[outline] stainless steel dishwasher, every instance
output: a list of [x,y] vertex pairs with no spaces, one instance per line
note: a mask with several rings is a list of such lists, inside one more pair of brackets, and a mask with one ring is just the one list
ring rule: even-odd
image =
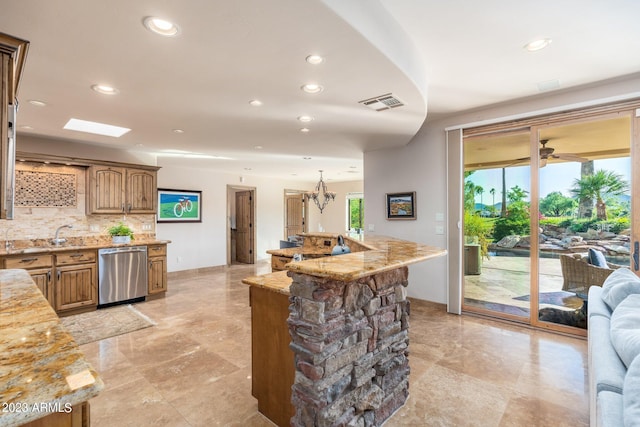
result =
[[129,247],[122,247],[102,249],[98,250],[99,258],[98,267],[99,281],[99,306],[110,305],[132,300],[137,301],[144,300],[147,293],[147,246],[131,246]]

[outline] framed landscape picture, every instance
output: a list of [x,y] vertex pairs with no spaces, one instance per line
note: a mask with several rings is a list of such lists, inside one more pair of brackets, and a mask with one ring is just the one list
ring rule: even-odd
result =
[[416,192],[406,192],[402,193],[386,193],[386,214],[388,220],[416,220]]
[[157,222],[201,222],[201,218],[202,206],[201,199],[202,191],[197,191],[162,189],[158,189],[158,211]]

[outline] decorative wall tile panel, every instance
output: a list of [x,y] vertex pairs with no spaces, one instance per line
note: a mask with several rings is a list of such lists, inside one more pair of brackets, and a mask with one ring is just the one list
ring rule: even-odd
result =
[[58,173],[35,171],[17,170],[15,178],[16,182],[15,190],[15,207],[75,207],[77,204],[77,178],[76,174]]

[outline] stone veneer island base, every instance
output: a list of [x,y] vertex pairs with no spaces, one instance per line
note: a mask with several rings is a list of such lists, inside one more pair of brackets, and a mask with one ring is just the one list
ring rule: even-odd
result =
[[[290,338],[289,348],[293,351],[294,379],[290,392],[293,409],[285,402],[276,403],[284,412],[291,411],[294,415],[288,422],[282,417],[276,421],[260,408],[261,398],[258,392],[259,410],[281,426],[379,426],[404,404],[409,394],[409,337],[409,303],[407,299],[408,273],[407,265],[446,254],[444,250],[415,243],[384,237],[370,237],[358,236],[351,238],[353,242],[364,247],[363,251],[335,257],[321,258],[286,264],[286,277],[283,272],[247,278],[243,282],[263,290],[270,290],[282,297],[289,291],[289,315],[286,321]],[[261,374],[257,372],[256,357],[262,362],[272,356],[264,349],[252,348],[254,393]],[[256,316],[260,302],[252,297],[252,327],[261,322]],[[285,378],[289,372],[288,363],[277,361],[270,369],[279,368]],[[274,332],[277,341],[282,341],[282,327],[279,332]],[[282,389],[281,396],[286,396],[288,390]],[[251,335],[266,333],[254,330]],[[336,236],[324,233],[321,237]]]

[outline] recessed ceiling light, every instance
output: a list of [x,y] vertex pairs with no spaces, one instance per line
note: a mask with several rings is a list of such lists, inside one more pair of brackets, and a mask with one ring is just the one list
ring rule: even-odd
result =
[[313,158],[309,157],[303,157],[304,160],[310,160]]
[[354,169],[358,168],[356,167],[358,166],[349,166],[349,168]]
[[149,30],[155,33],[160,35],[169,37],[177,35],[179,33],[179,29],[177,25],[169,21],[160,18],[154,17],[145,17],[143,21],[144,26]]
[[140,143],[135,144],[136,147],[144,147],[144,144]]
[[260,101],[256,99],[249,101],[249,104],[256,107],[259,106],[263,105],[264,104]]
[[309,64],[316,65],[321,64],[324,60],[324,58],[322,56],[318,55],[310,55],[306,57],[306,62],[311,63]]
[[524,49],[531,52],[540,50],[545,48],[551,44],[552,40],[553,39],[547,38],[542,38],[544,39],[539,39],[532,41],[528,43],[524,46]]
[[302,90],[307,93],[314,94],[319,93],[323,91],[323,87],[321,85],[314,83],[310,83],[302,86],[301,87]]
[[27,125],[23,125],[19,127],[22,129],[27,130],[31,130],[35,129],[31,126]]
[[263,146],[258,145],[253,147],[255,148],[253,149],[259,150],[263,149]]
[[175,128],[177,129],[173,129],[172,131],[177,134],[183,134],[185,131],[181,129]]
[[101,123],[71,118],[65,125],[64,129],[77,131],[113,137],[119,137],[130,131],[132,129]]
[[306,115],[302,115],[303,116],[299,116],[297,119],[302,122],[310,122],[314,120],[314,118],[310,116]]
[[251,169],[253,168],[245,167],[244,170],[249,171],[253,170]]
[[28,100],[28,103],[35,106],[42,107],[46,106],[47,104],[43,101],[32,99],[33,100]]
[[305,133],[309,133],[310,131],[310,129],[305,127],[306,128],[302,128],[301,127],[300,132]]
[[107,85],[97,84],[91,85],[91,89],[99,93],[107,95],[114,95],[118,93],[119,91],[115,88],[111,86]]

